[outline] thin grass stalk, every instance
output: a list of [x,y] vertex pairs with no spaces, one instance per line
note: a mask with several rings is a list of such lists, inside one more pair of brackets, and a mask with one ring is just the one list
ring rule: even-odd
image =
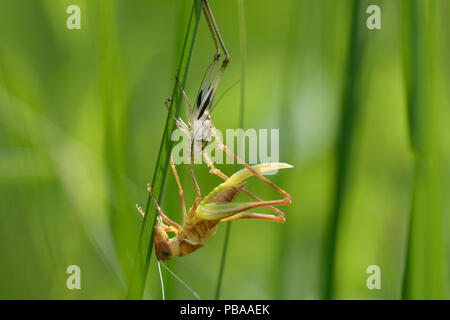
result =
[[[190,16],[188,13],[191,9],[191,4],[187,1],[181,1],[177,6],[178,15],[177,18],[176,30],[180,30],[177,34],[177,36],[173,38],[175,49],[176,47],[176,53],[182,52],[185,41],[186,33],[181,31],[185,29],[189,22],[188,20]],[[165,296],[167,300],[171,300],[173,298],[175,293],[176,279],[166,272],[163,272],[163,275]],[[172,265],[175,261],[172,260],[167,262],[168,267]],[[179,63],[177,55],[174,60],[174,64]],[[182,171],[178,172],[182,181]],[[167,205],[171,205],[169,201],[166,200]],[[169,212],[170,208],[169,206],[165,209]],[[175,182],[173,179],[172,181],[174,184]],[[170,186],[166,186],[167,189]],[[171,190],[177,190],[176,188]]]
[[[246,56],[247,52],[246,47],[246,38],[245,17],[245,13],[243,0],[237,0],[239,16],[240,36],[241,67],[240,80],[240,107],[239,124],[239,128],[243,129],[244,125],[245,101],[245,90],[246,68]],[[228,221],[226,228],[224,243],[222,253],[221,261],[219,271],[218,279],[216,288],[215,299],[219,301],[220,296],[226,260],[232,223]],[[239,135],[238,139],[242,139],[243,137]],[[240,167],[236,164],[236,170]]]
[[[145,208],[145,216],[142,225],[139,240],[138,249],[135,260],[134,268],[127,294],[127,299],[142,299],[143,295],[153,249],[153,241],[154,227],[157,215],[156,209],[149,196]],[[176,127],[170,115],[168,114],[166,120],[158,157],[151,185],[156,198],[161,204],[163,196],[163,191],[169,165],[169,161],[173,143],[170,139],[171,134]],[[187,77],[201,14],[203,0],[194,0],[190,16],[178,70],[178,77],[184,88]],[[171,110],[175,109],[175,115],[179,115],[182,102],[182,97],[175,81],[172,96]]]
[[[110,221],[116,249],[122,270],[126,275],[130,274],[132,266],[129,260],[130,240],[130,225],[124,223],[123,216],[127,209],[127,194],[122,182],[122,176],[126,169],[126,144],[125,140],[128,120],[126,97],[127,83],[122,65],[122,55],[118,45],[118,34],[115,24],[117,17],[117,1],[111,1],[99,7],[101,26],[101,53],[103,58],[101,68],[101,93],[104,124],[104,136],[103,155],[109,198],[114,200],[114,204],[110,203],[108,207]],[[118,118],[124,121],[113,121]]]
[[402,299],[445,299],[447,288],[445,278],[444,261],[444,240],[442,227],[443,223],[440,188],[441,165],[438,151],[440,139],[439,129],[438,106],[435,102],[433,89],[434,75],[435,42],[433,38],[435,34],[434,26],[435,22],[435,0],[422,1],[414,0],[406,3],[409,18],[404,51],[406,78],[407,97],[411,146],[414,157],[414,171],[409,222],[406,249],[405,270],[402,286]]
[[[298,84],[294,82],[295,75],[299,70],[293,67],[299,58],[300,33],[301,29],[300,20],[301,22],[301,14],[304,8],[304,1],[295,0],[291,1],[288,18],[289,20],[285,53],[281,76],[282,81],[281,88],[281,100],[279,105],[281,110],[279,122],[279,126],[283,128],[282,133],[291,133],[295,131],[292,119],[292,114],[291,110],[292,104],[292,98],[294,90],[298,90]],[[288,222],[279,229],[277,256],[274,262],[273,268],[274,298],[278,300],[283,299],[284,296],[285,286],[288,275],[284,272],[286,258],[290,245],[289,238],[291,234],[292,225]],[[293,140],[281,138],[282,149],[281,154],[282,162],[295,163],[293,150],[291,146]]]
[[231,222],[228,222],[226,227],[226,231],[225,236],[220,265],[218,279],[216,288],[215,299],[218,300],[220,299],[220,295],[222,286],[222,283],[225,265],[227,255],[229,240],[231,229]]
[[358,104],[359,100],[358,94],[359,90],[358,82],[359,82],[364,42],[361,34],[364,30],[365,26],[362,25],[364,4],[359,0],[352,0],[352,22],[350,28],[350,37],[349,50],[347,56],[346,68],[344,71],[343,87],[341,104],[341,117],[339,127],[335,159],[336,163],[336,170],[334,200],[331,215],[325,232],[324,251],[324,257],[322,265],[322,279],[323,283],[322,292],[323,299],[333,299],[335,292],[335,278],[334,273],[336,261],[338,236],[339,228],[341,223],[344,201],[349,183],[349,176],[351,161],[351,152],[353,139],[360,109]]

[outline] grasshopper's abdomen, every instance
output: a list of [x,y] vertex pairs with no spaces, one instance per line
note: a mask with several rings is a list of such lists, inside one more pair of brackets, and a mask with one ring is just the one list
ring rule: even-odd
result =
[[231,202],[238,196],[241,191],[245,186],[245,183],[241,183],[237,185],[233,185],[217,190],[213,190],[207,198],[207,201],[203,201],[203,203],[212,203]]
[[[219,220],[206,220],[200,219],[194,216],[194,218],[183,226],[183,240],[180,241],[180,256],[188,254],[202,247],[205,242],[215,234]],[[207,203],[232,202],[239,194],[244,187],[246,183],[241,183],[237,185],[233,185],[213,190],[201,203]]]
[[232,202],[239,194],[246,184],[243,181],[242,183],[225,186],[223,184],[216,187],[213,191],[208,194],[200,204],[200,205],[210,203],[215,203]]

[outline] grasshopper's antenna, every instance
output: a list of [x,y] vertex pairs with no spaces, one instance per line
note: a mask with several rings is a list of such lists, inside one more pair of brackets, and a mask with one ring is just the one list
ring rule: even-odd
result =
[[179,277],[166,266],[162,261],[158,261],[158,265],[159,267],[159,263],[173,276],[183,285],[198,299],[200,300],[204,300],[190,287]]
[[164,286],[162,274],[160,265],[160,261],[158,259],[158,267],[160,278],[161,283],[162,295],[162,300],[165,300],[165,295]]
[[217,105],[225,95],[227,93],[232,89],[238,84],[240,83],[240,80],[238,80],[225,90],[219,97],[214,104],[211,110],[211,112],[214,110]]

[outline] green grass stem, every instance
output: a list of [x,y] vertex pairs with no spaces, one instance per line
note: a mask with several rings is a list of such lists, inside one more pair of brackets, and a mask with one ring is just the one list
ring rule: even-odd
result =
[[[245,89],[246,67],[246,41],[245,18],[245,13],[243,0],[237,0],[239,16],[240,36],[241,67],[240,80],[240,104],[239,125],[239,129],[244,127],[245,99]],[[220,295],[222,286],[222,283],[226,260],[232,223],[228,221],[226,228],[225,236],[218,278],[216,289],[215,298],[216,300],[220,299]],[[239,167],[238,163],[235,167]],[[237,137],[240,139],[243,137]]]
[[445,265],[442,206],[441,184],[442,168],[439,151],[439,145],[441,137],[439,126],[439,110],[434,98],[434,69],[435,43],[433,39],[435,19],[435,1],[412,0],[405,3],[406,8],[405,12],[409,13],[406,30],[404,54],[409,122],[411,147],[414,155],[414,171],[406,251],[405,268],[402,291],[402,299],[445,299],[448,288],[445,273]]
[[[146,214],[142,225],[132,278],[128,288],[127,299],[142,299],[153,249],[153,239],[154,227],[157,215],[156,209],[149,196],[145,208]],[[171,134],[176,127],[170,115],[168,114],[166,121],[157,161],[151,186],[157,200],[161,203],[163,196],[163,191],[169,165],[169,161],[173,143],[170,139]],[[178,77],[184,87],[186,81],[197,32],[202,9],[202,4],[203,0],[194,0],[178,69]],[[175,83],[173,88],[171,109],[175,108],[175,114],[179,115],[182,102],[182,97],[178,88],[177,83]]]
[[361,20],[365,22],[362,9],[364,6],[360,0],[353,0],[352,17],[352,22],[350,26],[350,39],[347,57],[346,69],[344,69],[343,86],[341,105],[341,117],[339,125],[338,137],[335,157],[336,165],[335,189],[332,210],[325,234],[324,251],[324,258],[322,264],[323,271],[322,276],[323,285],[322,298],[327,299],[333,299],[335,292],[335,279],[334,275],[336,260],[339,228],[341,224],[344,200],[349,184],[349,177],[351,161],[351,152],[359,111],[359,97],[358,97],[360,73],[364,41],[362,39],[361,33],[366,27],[362,25]]

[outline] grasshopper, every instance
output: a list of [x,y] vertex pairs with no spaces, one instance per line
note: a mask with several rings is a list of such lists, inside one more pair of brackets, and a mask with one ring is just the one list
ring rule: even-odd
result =
[[[220,222],[242,219],[253,219],[274,220],[271,215],[249,212],[245,212],[251,209],[261,207],[265,207],[279,205],[289,205],[291,202],[290,196],[284,199],[264,201],[246,202],[233,202],[243,189],[245,185],[245,180],[254,175],[254,171],[261,175],[270,171],[293,167],[285,163],[264,163],[253,166],[251,170],[244,168],[234,174],[221,184],[215,188],[197,205],[192,206],[189,211],[186,210],[183,191],[175,165],[171,159],[170,164],[179,189],[179,194],[183,216],[183,224],[180,225],[169,218],[163,211],[157,202],[149,185],[147,189],[159,214],[155,227],[154,238],[155,249],[158,260],[166,261],[176,257],[181,257],[191,253],[204,246],[205,242],[215,234],[217,227]],[[138,206],[139,212],[144,215],[144,211]],[[169,237],[168,233],[173,233],[174,237]]]

